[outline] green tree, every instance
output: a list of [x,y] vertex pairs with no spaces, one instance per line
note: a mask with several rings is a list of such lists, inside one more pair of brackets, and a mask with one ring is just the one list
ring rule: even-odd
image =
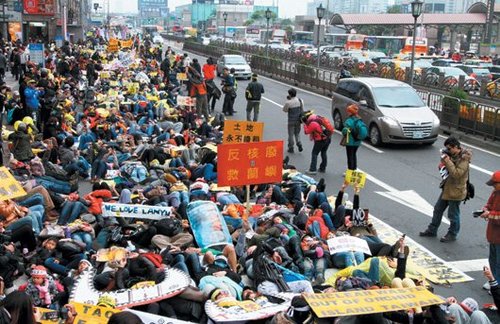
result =
[[293,25],[293,23],[291,19],[287,18],[286,19],[282,19],[281,22],[281,26],[289,26]]
[[252,13],[251,18],[252,20],[257,21],[261,20],[266,17],[265,16],[265,15],[263,11],[256,11]]
[[401,5],[392,5],[387,8],[387,13],[403,13],[403,9]]
[[249,26],[254,24],[254,20],[253,19],[249,19],[244,22],[244,26]]

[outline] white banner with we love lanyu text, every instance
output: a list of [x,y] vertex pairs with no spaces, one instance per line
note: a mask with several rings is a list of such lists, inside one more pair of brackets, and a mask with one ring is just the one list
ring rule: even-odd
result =
[[145,219],[156,220],[160,220],[170,216],[172,207],[149,206],[145,205],[134,205],[114,203],[104,203],[102,208],[104,217],[123,217]]

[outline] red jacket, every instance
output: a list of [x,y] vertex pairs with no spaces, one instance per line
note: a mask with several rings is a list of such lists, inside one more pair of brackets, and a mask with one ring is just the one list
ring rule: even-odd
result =
[[324,139],[322,135],[323,134],[323,130],[321,126],[318,122],[313,120],[307,123],[304,123],[304,130],[305,134],[309,134],[310,135],[310,139],[314,141],[320,141]]
[[85,196],[84,199],[88,201],[90,204],[89,208],[88,206],[88,211],[94,215],[98,215],[102,214],[102,205],[104,201],[104,199],[108,199],[112,198],[112,192],[106,189],[101,189],[103,190],[97,190],[90,193]]
[[204,64],[202,70],[205,80],[212,80],[216,77],[215,76],[216,65]]
[[500,244],[500,190],[494,190],[491,194],[486,205],[485,204],[485,209],[489,210],[488,222],[486,234],[487,239],[489,243],[494,244]]
[[[319,222],[320,228],[320,234],[322,239],[326,239],[328,238],[328,234],[330,231],[325,222],[323,218],[323,211],[320,209],[316,209],[313,214],[308,219],[306,223],[306,229],[315,221]],[[314,233],[308,233],[312,235]]]

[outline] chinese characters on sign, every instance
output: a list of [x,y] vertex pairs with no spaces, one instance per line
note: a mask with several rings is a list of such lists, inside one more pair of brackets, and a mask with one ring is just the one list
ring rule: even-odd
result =
[[365,186],[366,178],[366,174],[363,172],[354,170],[350,170],[348,169],[345,174],[345,181],[349,183],[352,186],[358,185],[359,188],[363,188]]
[[223,144],[259,142],[263,140],[263,134],[264,122],[255,122],[232,120],[225,120],[224,125]]
[[218,186],[236,186],[254,184],[272,183],[281,181],[282,176],[283,158],[283,141],[271,141],[269,142],[260,142],[237,144],[226,144],[218,146]]
[[21,197],[26,195],[26,192],[20,184],[5,167],[0,167],[0,201]]

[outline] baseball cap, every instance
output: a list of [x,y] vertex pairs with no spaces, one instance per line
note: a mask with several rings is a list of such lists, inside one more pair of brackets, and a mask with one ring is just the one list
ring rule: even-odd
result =
[[500,170],[496,170],[492,175],[491,179],[485,183],[489,186],[492,186],[496,183],[500,183]]

